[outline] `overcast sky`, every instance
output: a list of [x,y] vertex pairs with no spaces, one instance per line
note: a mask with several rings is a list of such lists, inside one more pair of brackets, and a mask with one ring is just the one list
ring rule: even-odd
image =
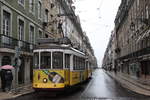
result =
[[79,14],[83,30],[84,31],[86,32],[90,40],[91,44],[93,48],[98,61],[98,65],[101,66],[103,57],[108,43],[111,32],[114,28],[114,20],[119,6],[121,2],[121,0],[74,0],[75,2],[76,9],[76,13]]

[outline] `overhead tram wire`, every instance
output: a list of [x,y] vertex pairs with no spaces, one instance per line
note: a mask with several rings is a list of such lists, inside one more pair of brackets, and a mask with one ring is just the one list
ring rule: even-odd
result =
[[[99,10],[98,16],[99,15],[100,15],[99,18],[101,18],[101,8],[104,2],[104,0],[101,0],[100,4],[97,9],[98,10]],[[98,1],[99,1],[100,0],[98,0]]]

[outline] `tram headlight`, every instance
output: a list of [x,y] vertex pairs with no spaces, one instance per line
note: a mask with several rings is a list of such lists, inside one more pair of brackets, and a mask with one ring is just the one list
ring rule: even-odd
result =
[[43,80],[44,83],[47,83],[48,80],[45,78]]

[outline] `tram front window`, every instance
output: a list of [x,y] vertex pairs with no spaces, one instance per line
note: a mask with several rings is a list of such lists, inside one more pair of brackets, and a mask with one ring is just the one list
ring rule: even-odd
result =
[[37,69],[39,68],[39,53],[34,53],[34,68]]
[[63,69],[63,53],[61,52],[53,52],[53,69]]
[[50,69],[51,67],[51,53],[49,52],[41,52],[41,62],[40,69]]

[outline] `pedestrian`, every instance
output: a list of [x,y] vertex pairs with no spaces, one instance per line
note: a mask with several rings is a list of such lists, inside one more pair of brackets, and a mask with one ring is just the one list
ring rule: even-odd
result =
[[1,69],[0,73],[1,79],[1,87],[3,92],[5,92],[6,83],[5,74],[5,69]]
[[13,75],[11,69],[7,69],[5,73],[6,85],[6,91],[10,91],[11,89],[12,82],[13,78]]

